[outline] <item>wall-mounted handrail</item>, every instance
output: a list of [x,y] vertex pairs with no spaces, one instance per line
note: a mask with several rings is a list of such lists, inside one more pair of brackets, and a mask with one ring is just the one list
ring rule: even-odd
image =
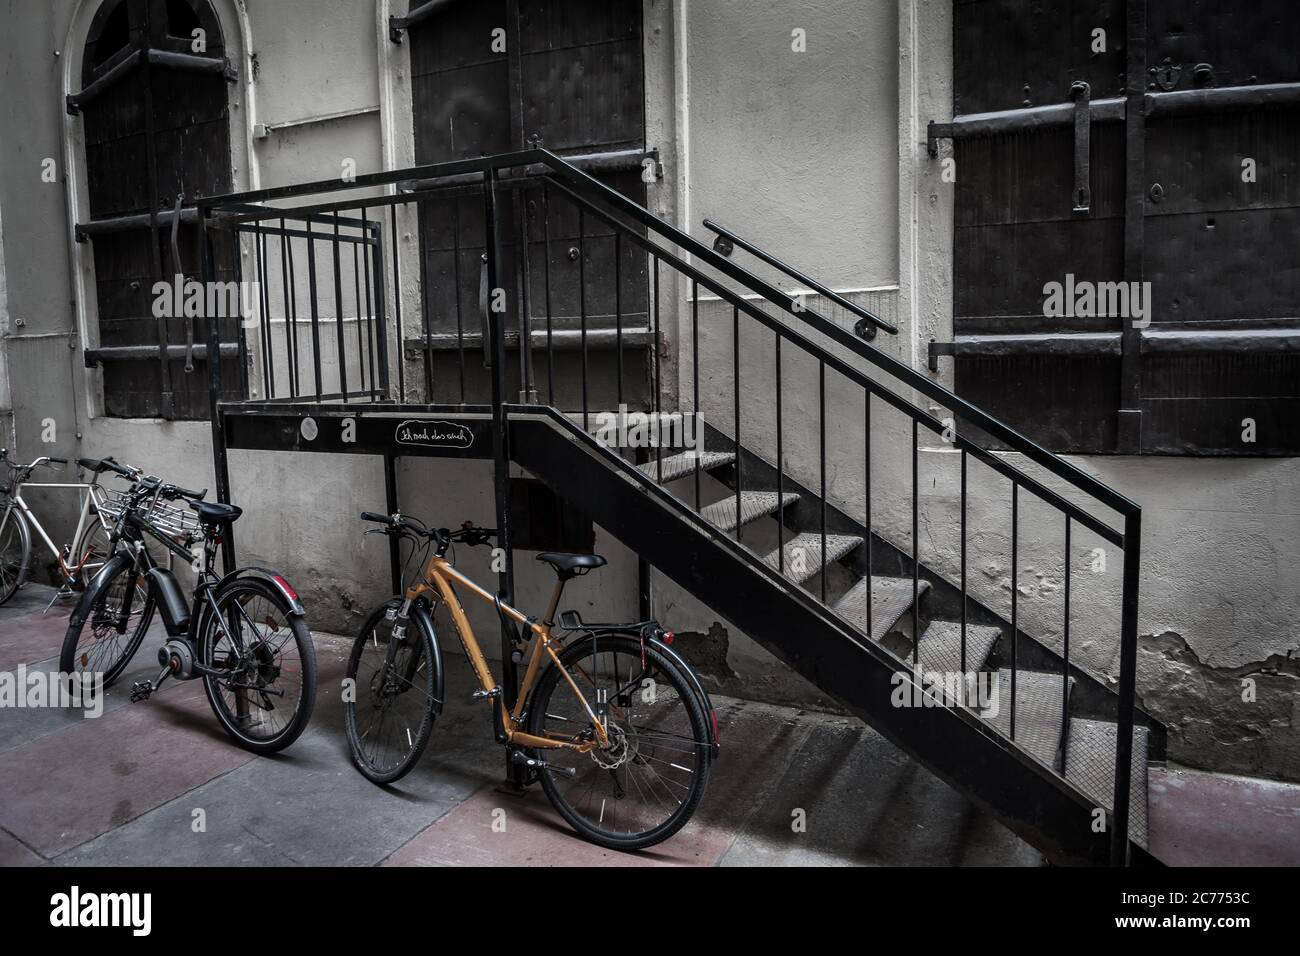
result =
[[798,303],[788,294],[715,252],[709,246],[662,220],[612,188],[564,162],[563,158],[543,149],[538,149],[557,175],[663,237],[791,315],[885,371],[906,386],[923,394],[1062,479],[1121,514],[1137,513],[1141,509],[1135,502],[1039,445],[1031,439],[902,362],[882,352],[815,311]]
[[[839,294],[738,235],[710,219],[705,219],[702,224],[728,243],[741,248],[840,306],[860,318],[854,330],[859,336],[868,340],[874,337],[877,328],[896,336],[898,329],[866,309],[849,301]],[[715,248],[724,255],[729,255],[729,250],[720,248],[715,241]]]
[[[651,255],[659,258],[733,307],[740,310],[806,353],[825,362],[828,367],[896,409],[908,415],[935,434],[942,434],[949,429],[944,422],[885,387],[851,365],[826,351],[814,342],[666,249],[633,232],[629,232],[625,237]],[[1123,547],[1122,534],[1074,503],[1054,492],[1004,459],[958,432],[952,435],[953,447],[965,450],[978,460],[1117,546]],[[553,185],[609,226],[619,230],[628,228],[563,183],[553,180]]]

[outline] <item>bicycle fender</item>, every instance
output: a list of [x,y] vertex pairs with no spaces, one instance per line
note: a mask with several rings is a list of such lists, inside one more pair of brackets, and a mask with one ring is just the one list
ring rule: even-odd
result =
[[445,698],[444,685],[444,670],[439,638],[433,623],[429,603],[422,598],[412,605],[410,615],[418,620],[420,624],[427,628],[432,637],[432,649],[433,659],[429,665],[434,668],[435,688],[435,714],[440,716]]
[[296,592],[285,578],[278,571],[256,566],[239,567],[223,576],[215,587],[218,591],[230,582],[242,577],[253,577],[259,579],[272,586],[284,599],[288,605],[290,614],[301,617],[305,616],[305,610]]
[[650,638],[646,642],[676,665],[690,684],[709,719],[712,738],[710,746],[711,756],[717,758],[720,748],[720,742],[716,714],[710,698],[693,668],[671,647],[656,639]]
[[111,577],[117,573],[123,565],[131,565],[132,559],[128,556],[119,552],[110,557],[95,576],[84,589],[69,618],[69,627],[80,627],[88,616],[99,593]]

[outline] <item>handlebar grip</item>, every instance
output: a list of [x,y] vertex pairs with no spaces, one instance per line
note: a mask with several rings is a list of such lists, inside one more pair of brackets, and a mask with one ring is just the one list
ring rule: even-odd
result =
[[367,511],[360,514],[361,520],[387,524],[391,523],[391,519],[388,515],[383,515]]
[[207,489],[195,491],[178,486],[171,485],[167,487],[167,493],[171,496],[185,498],[193,500],[201,500],[205,497]]
[[52,463],[56,463],[65,465],[68,464],[68,459],[64,458],[49,456],[48,461]]

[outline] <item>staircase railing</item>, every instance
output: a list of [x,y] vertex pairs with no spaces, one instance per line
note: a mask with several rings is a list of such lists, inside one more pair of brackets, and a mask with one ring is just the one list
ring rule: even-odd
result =
[[[862,448],[861,525],[866,528],[867,632],[871,633],[872,538],[909,531],[913,609],[921,592],[919,436],[925,429],[960,454],[958,583],[961,595],[961,670],[965,674],[970,550],[968,464],[975,461],[1010,483],[1010,739],[1016,739],[1016,695],[1021,629],[1018,574],[1024,494],[1060,513],[1064,534],[1064,599],[1061,652],[1063,689],[1069,685],[1073,529],[1085,529],[1123,552],[1112,805],[1109,823],[1112,863],[1125,863],[1128,855],[1133,728],[1136,708],[1136,656],[1141,510],[1134,502],[841,325],[656,216],[609,185],[545,149],[532,149],[496,156],[209,199],[200,206],[209,253],[217,225],[251,235],[256,268],[267,275],[267,238],[307,243],[311,334],[304,343],[293,319],[284,337],[291,363],[277,381],[292,384],[292,395],[276,395],[274,356],[262,353],[263,400],[390,401],[389,354],[397,356],[398,400],[407,404],[417,383],[405,371],[399,236],[413,220],[423,229],[435,203],[456,195],[455,216],[465,216],[465,196],[482,210],[481,263],[486,275],[486,344],[467,336],[462,291],[467,253],[453,224],[454,252],[441,280],[420,251],[425,402],[434,405],[441,372],[434,371],[433,318],[455,312],[457,364],[442,370],[460,380],[451,402],[470,403],[465,371],[485,344],[498,466],[498,523],[508,537],[507,360],[516,353],[522,400],[581,415],[583,424],[633,394],[659,414],[666,398],[682,413],[725,408],[734,455],[735,527],[727,530],[758,566],[764,559],[746,540],[741,508],[745,489],[769,491],[770,477],[747,474],[745,449],[773,466],[778,502],[784,502],[787,467],[799,471],[820,502],[811,518],[824,560],[831,536],[844,531],[829,504],[851,507],[838,487],[847,463],[840,442]],[[357,306],[358,346],[372,359],[350,358],[342,324],[344,290],[336,288],[337,324],[333,338],[321,333],[315,290],[315,245],[336,251],[346,242],[371,269],[348,288],[375,296],[372,306]],[[890,435],[882,412],[902,415],[901,438],[910,452],[910,520],[903,524],[875,511],[885,496],[873,487],[873,438]],[[552,271],[562,260],[556,251],[557,225],[565,214],[567,256],[576,266],[577,329],[554,329]],[[594,280],[613,278],[612,326],[589,327],[595,247],[612,254]],[[644,268],[646,288],[633,303],[639,324],[625,329],[628,266]],[[579,352],[576,395],[561,397],[567,373],[556,373],[557,352]],[[326,388],[320,360],[331,341],[340,379],[355,360],[355,379]],[[286,208],[270,204],[345,190],[367,190],[367,195]],[[508,274],[506,245],[512,248],[516,295],[502,310],[493,301]],[[589,351],[613,344],[616,369],[593,372]],[[543,351],[548,384],[542,400],[531,375],[538,347]],[[776,572],[786,575],[786,521],[777,520]],[[681,362],[664,360],[666,302],[675,304],[670,344]],[[703,469],[698,457],[692,470],[695,514],[703,512]],[[843,297],[778,261],[776,265],[834,302]],[[214,443],[221,444],[215,397],[221,394],[219,365],[213,364]],[[639,349],[645,355],[627,389],[625,355]],[[304,346],[311,352],[312,388],[298,381]],[[985,447],[980,432],[1024,458],[1023,462]],[[918,395],[953,415],[948,422],[917,403]],[[510,216],[503,215],[499,197],[507,189],[517,197]],[[753,397],[769,387],[776,399],[770,411]],[[656,440],[652,453],[662,476],[664,445]],[[520,318],[513,343],[506,320],[510,310]],[[1094,513],[1097,506],[1114,512],[1120,527]],[[654,466],[627,472],[653,482]],[[702,294],[718,315],[701,319]],[[918,626],[911,664],[921,667]],[[828,574],[822,573],[819,598],[826,603]],[[532,322],[540,311],[545,331],[537,335]],[[541,270],[529,264],[540,244]],[[828,476],[828,455],[834,455],[835,479]],[[604,229],[595,239],[587,231],[591,223]],[[413,182],[419,187],[402,193],[397,184]],[[269,326],[252,343],[269,342]],[[388,302],[396,329],[383,317]],[[894,329],[872,314],[876,327]]]

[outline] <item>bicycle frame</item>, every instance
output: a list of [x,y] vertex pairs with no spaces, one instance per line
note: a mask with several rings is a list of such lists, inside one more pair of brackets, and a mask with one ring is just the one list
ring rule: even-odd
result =
[[[87,528],[91,505],[96,509],[94,517],[107,531],[112,527],[102,513],[103,490],[98,484],[97,479],[89,483],[58,483],[30,482],[17,484],[10,492],[9,504],[0,520],[0,533],[5,529],[13,510],[18,509],[57,561],[64,576],[71,579],[79,574],[89,555],[72,556],[71,550]],[[66,560],[64,554],[52,540],[35,514],[22,496],[22,489],[29,488],[75,488],[84,491],[77,525],[67,549]],[[75,566],[69,566],[69,562],[76,560]]]
[[[573,678],[560,662],[550,633],[565,581],[557,581],[545,619],[539,623],[502,601],[460,572],[442,556],[432,555],[421,578],[404,591],[403,617],[415,601],[433,595],[447,606],[484,695],[493,699],[499,710],[506,744],[541,749],[571,749],[581,753],[609,745],[609,738],[604,725],[592,709]],[[457,595],[454,584],[458,584],[483,601],[494,604],[505,617],[531,631],[535,639],[513,710],[508,712],[500,696],[500,685],[495,679]],[[548,655],[587,714],[595,733],[595,739],[578,742],[536,736],[519,730],[525,705],[541,671],[543,652]]]

